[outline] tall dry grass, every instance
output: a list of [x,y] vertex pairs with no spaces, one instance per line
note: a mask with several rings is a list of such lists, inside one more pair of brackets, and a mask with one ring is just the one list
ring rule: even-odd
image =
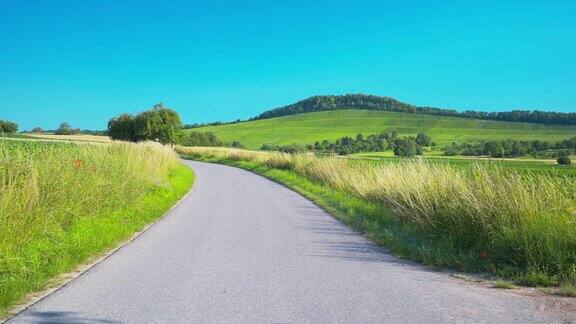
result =
[[179,163],[171,148],[152,143],[134,144],[119,142],[109,145],[72,144],[18,141],[0,141],[0,225],[0,246],[2,251],[19,245],[29,237],[32,232],[45,231],[53,225],[64,227],[70,224],[80,215],[98,214],[119,204],[130,202],[146,193],[153,186],[165,184],[169,174]]
[[379,204],[430,237],[448,238],[464,250],[480,251],[482,257],[495,263],[508,265],[548,276],[551,281],[576,279],[576,180],[556,175],[518,173],[495,166],[478,164],[466,168],[447,165],[431,164],[419,159],[407,160],[403,163],[378,164],[357,162],[338,157],[316,157],[312,155],[295,155],[214,148],[178,148],[179,152],[201,157],[252,161],[273,168],[293,171],[309,179],[336,189],[345,190],[362,199]]

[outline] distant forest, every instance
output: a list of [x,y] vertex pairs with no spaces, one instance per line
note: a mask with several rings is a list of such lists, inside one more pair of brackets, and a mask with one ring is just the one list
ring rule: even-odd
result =
[[567,113],[535,110],[531,111],[525,110],[516,110],[504,112],[488,112],[469,110],[461,112],[455,110],[429,107],[420,107],[398,101],[394,98],[360,94],[348,94],[336,96],[331,95],[319,96],[314,96],[290,105],[274,109],[264,112],[251,120],[263,119],[303,113],[332,110],[345,109],[359,109],[389,111],[421,114],[456,117],[515,122],[520,122],[539,123],[557,125],[576,125],[576,113]]

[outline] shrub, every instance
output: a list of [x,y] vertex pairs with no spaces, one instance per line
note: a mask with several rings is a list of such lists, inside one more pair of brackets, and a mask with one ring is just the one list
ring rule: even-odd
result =
[[560,165],[571,165],[572,163],[570,158],[568,157],[570,156],[561,156],[557,158],[557,163]]
[[447,156],[455,156],[460,154],[460,153],[456,147],[447,147],[444,151],[444,155]]
[[227,144],[226,146],[234,148],[243,149],[244,147],[245,146],[238,141],[234,141],[232,142]]
[[260,148],[261,151],[274,151],[278,150],[278,146],[274,144],[263,144]]
[[415,156],[417,152],[416,149],[416,143],[413,139],[409,138],[404,138],[402,139],[396,139],[394,143],[394,155],[397,156],[407,157],[411,157]]
[[213,147],[222,146],[222,141],[218,140],[215,134],[211,132],[191,132],[188,137],[184,137],[183,141],[181,145],[188,146]]
[[430,146],[432,141],[430,136],[428,134],[424,133],[418,133],[416,137],[416,144],[420,146]]
[[504,148],[500,142],[496,142],[492,141],[493,142],[487,142],[485,145],[484,150],[484,154],[491,156],[489,157],[501,158],[505,156],[505,152]]

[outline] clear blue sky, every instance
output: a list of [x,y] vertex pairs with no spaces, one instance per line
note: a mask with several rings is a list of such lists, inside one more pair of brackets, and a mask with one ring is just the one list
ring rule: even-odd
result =
[[364,93],[390,96],[413,104],[462,109],[505,110],[515,108],[576,111],[576,3],[572,1],[222,1],[130,1],[104,0],[60,1],[0,0],[0,118],[18,122],[23,130],[34,127],[55,128],[63,120],[79,128],[105,129],[108,118],[124,112],[139,112],[160,101],[179,112],[186,123],[249,118],[262,111],[318,94]]

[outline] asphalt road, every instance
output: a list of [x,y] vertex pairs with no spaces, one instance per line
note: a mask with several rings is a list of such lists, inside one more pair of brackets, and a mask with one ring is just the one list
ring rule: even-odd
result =
[[231,167],[187,161],[197,174],[197,181],[191,195],[168,215],[136,239],[62,288],[30,307],[12,320],[16,322],[349,322],[556,322],[575,319],[570,314],[550,310],[548,302],[541,299],[481,286],[395,258],[340,223],[302,196],[282,186],[250,172]]

